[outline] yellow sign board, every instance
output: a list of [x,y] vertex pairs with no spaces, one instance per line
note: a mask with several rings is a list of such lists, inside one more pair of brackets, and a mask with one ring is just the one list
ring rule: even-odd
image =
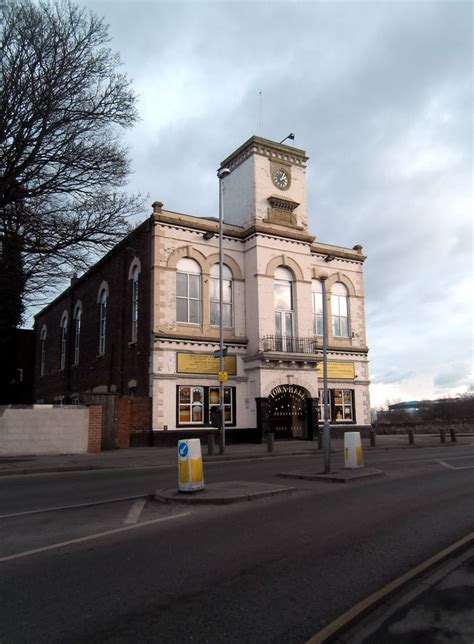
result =
[[[328,379],[346,379],[353,380],[355,375],[354,362],[328,361]],[[319,378],[323,378],[323,363],[321,362],[316,365],[316,371]]]
[[225,371],[219,371],[217,375],[217,378],[219,382],[227,382],[228,378],[228,373]]
[[[177,373],[184,373],[207,374],[218,374],[220,367],[220,358],[216,358],[211,354],[185,353],[177,353]],[[226,356],[224,359],[224,370],[231,375],[236,375],[236,356]]]

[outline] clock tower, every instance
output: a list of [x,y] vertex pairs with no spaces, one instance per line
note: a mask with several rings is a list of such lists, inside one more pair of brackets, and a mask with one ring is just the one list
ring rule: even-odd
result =
[[306,181],[306,162],[308,158],[303,150],[271,141],[257,136],[253,136],[221,163],[220,168],[229,168],[230,174],[222,179],[224,192],[224,222],[248,228],[254,224],[278,230],[280,226],[298,232],[307,232]]

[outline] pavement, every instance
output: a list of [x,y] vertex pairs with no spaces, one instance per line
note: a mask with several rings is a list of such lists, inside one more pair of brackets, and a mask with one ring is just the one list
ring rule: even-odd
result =
[[464,548],[434,569],[430,569],[408,585],[404,585],[398,593],[391,594],[384,600],[363,619],[349,624],[349,628],[328,638],[312,639],[308,644],[322,643],[345,644],[395,644],[402,642],[406,644],[472,644],[474,640],[474,546],[474,533],[470,539],[471,547]]
[[[0,476],[78,471],[172,466],[177,465],[177,447],[158,447],[138,447],[118,450],[110,450],[92,454],[23,456],[0,457]],[[216,455],[212,456],[207,455],[207,446],[202,447],[204,462],[247,459],[270,458],[293,455],[298,456],[322,453],[315,441],[275,441],[273,453],[267,453],[267,444],[246,444],[226,445],[225,455],[220,455],[216,445]],[[407,435],[377,435],[377,447],[370,447],[368,438],[361,440],[364,450],[374,451],[401,448],[413,450],[426,447],[443,446],[437,434],[415,436],[415,445],[409,445]],[[457,435],[457,442],[448,441],[444,446],[468,445],[474,443],[474,434]],[[343,453],[343,439],[331,439],[332,453]]]

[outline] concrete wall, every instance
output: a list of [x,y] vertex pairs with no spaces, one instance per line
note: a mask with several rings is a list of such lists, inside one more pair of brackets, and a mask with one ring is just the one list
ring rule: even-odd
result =
[[[34,455],[49,454],[79,454],[97,450],[91,448],[89,437],[90,427],[96,424],[95,406],[91,408],[78,406],[64,407],[54,407],[50,405],[34,405],[30,407],[0,407],[0,456]],[[100,421],[98,430],[100,438]],[[90,409],[92,413],[90,423]]]

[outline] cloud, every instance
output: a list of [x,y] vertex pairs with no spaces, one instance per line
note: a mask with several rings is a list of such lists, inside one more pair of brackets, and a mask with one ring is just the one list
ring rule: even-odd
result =
[[371,380],[373,384],[391,384],[403,382],[414,375],[414,372],[409,370],[390,369],[380,374],[374,374]]
[[434,378],[434,384],[441,389],[450,389],[461,386],[468,386],[472,380],[472,362],[464,361],[460,361],[446,365],[441,372],[436,374]]

